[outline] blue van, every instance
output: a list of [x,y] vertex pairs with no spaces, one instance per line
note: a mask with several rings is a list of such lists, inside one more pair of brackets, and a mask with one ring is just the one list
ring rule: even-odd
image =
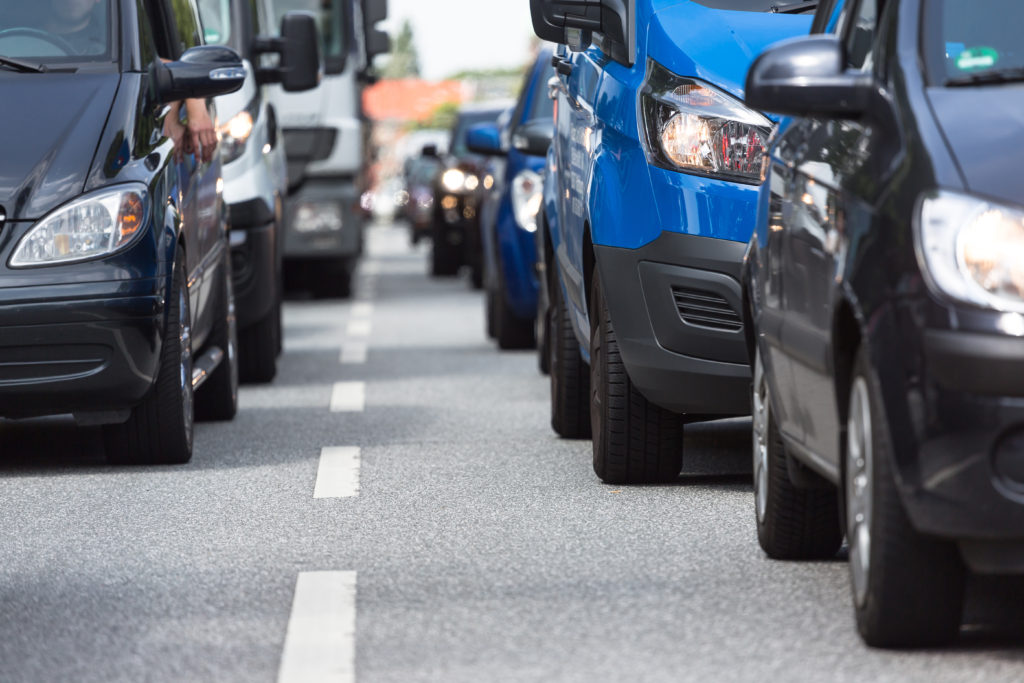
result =
[[535,270],[536,252],[534,241],[542,198],[542,174],[553,133],[553,103],[547,93],[548,82],[553,75],[552,50],[546,47],[541,49],[526,77],[521,93],[505,124],[490,123],[480,124],[469,131],[467,142],[471,151],[492,156],[491,171],[483,181],[487,192],[481,208],[481,241],[483,248],[484,279],[488,333],[502,349],[532,348],[534,344],[534,321],[537,309],[538,284]]
[[593,438],[594,470],[608,484],[675,480],[681,468],[685,423],[749,413],[750,372],[741,313],[740,265],[754,225],[764,155],[773,122],[743,104],[743,82],[751,61],[768,44],[809,32],[815,3],[774,0],[530,0],[534,27],[539,37],[560,44],[554,60],[559,79],[556,91],[556,134],[549,153],[541,223],[548,300],[546,345],[551,373],[552,426],[562,437]]

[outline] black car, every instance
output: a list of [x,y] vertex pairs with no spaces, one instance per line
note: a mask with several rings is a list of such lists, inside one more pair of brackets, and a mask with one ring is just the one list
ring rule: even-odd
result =
[[452,131],[449,154],[434,184],[434,216],[431,234],[433,243],[431,265],[431,274],[435,276],[449,276],[457,274],[461,266],[470,265],[471,280],[475,287],[482,287],[483,277],[482,247],[479,235],[479,213],[486,158],[470,151],[467,145],[467,132],[476,124],[496,121],[508,107],[491,104],[465,105],[459,112]]
[[101,0],[87,3],[43,0],[35,3],[5,3],[0,12],[0,150],[0,385],[0,417],[14,418],[71,413],[81,425],[103,425],[108,458],[120,462],[186,462],[192,455],[193,416],[230,420],[237,407],[236,335],[219,161],[205,162],[189,152],[176,161],[173,141],[163,132],[169,104],[239,89],[246,74],[238,54],[226,47],[204,46],[200,21],[192,3],[167,0]]
[[959,633],[966,573],[1024,574],[1024,260],[1024,178],[1016,169],[1015,141],[1024,133],[1024,51],[1018,28],[1024,24],[1024,4],[933,0],[846,0],[834,34],[809,36],[771,47],[751,68],[745,90],[753,106],[797,117],[783,122],[772,143],[767,198],[746,260],[746,309],[754,367],[754,458],[758,537],[767,555],[780,558],[830,557],[847,536],[856,621],[866,643],[879,646],[910,646],[947,642]]

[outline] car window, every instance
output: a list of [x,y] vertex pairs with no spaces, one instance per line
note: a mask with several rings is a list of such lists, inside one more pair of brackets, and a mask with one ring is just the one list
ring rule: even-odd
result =
[[554,101],[548,96],[547,83],[555,75],[554,68],[549,63],[546,67],[538,83],[537,91],[534,94],[529,117],[530,120],[545,118],[548,119],[553,119]]
[[58,63],[105,62],[114,61],[117,54],[117,4],[109,0],[37,0],[33,2],[12,2],[5,0],[0,7],[0,55],[26,59],[47,64]]
[[231,7],[230,0],[199,0],[199,8],[205,42],[209,44],[231,45],[232,36],[231,15]]
[[928,7],[929,17],[923,24],[926,34],[923,43],[932,81],[942,83],[950,81],[965,83],[989,80],[1002,74],[1010,74],[1010,79],[1017,80],[1021,78],[1019,71],[1024,68],[1024,43],[1021,39],[1021,28],[1024,24],[1024,3],[1017,0],[979,2],[970,0],[932,0]]
[[170,0],[170,5],[175,23],[177,27],[179,55],[188,49],[204,44],[201,27],[197,10],[192,0]]
[[873,47],[878,25],[878,18],[879,0],[860,0],[852,15],[852,20],[846,40],[847,67],[853,69],[867,71],[873,67]]

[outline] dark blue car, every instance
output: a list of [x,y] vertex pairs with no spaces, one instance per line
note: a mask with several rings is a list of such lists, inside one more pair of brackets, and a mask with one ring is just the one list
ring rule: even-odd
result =
[[483,124],[470,131],[469,141],[471,148],[490,154],[508,155],[503,158],[496,157],[484,185],[492,184],[481,211],[481,235],[485,273],[486,303],[488,332],[503,350],[533,347],[538,292],[535,239],[537,217],[542,201],[542,174],[547,150],[553,131],[553,101],[547,96],[547,83],[554,73],[551,61],[552,50],[542,49],[527,75],[518,101],[504,125]]

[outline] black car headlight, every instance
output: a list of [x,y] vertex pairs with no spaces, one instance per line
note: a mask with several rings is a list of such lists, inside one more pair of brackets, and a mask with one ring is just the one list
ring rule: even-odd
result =
[[108,188],[82,196],[58,208],[39,221],[21,238],[10,259],[9,265],[14,268],[54,265],[92,259],[112,254],[128,246],[142,233],[149,216],[149,201],[147,188],[140,184],[127,184]]
[[763,163],[772,126],[771,121],[730,95],[703,81],[676,75],[649,59],[646,77],[639,95],[640,119],[645,150],[650,163],[666,169],[748,183],[760,183]]
[[965,194],[941,190],[926,194],[920,199],[915,224],[915,242],[919,263],[933,289],[960,301],[995,310],[1024,313],[1024,210]]

